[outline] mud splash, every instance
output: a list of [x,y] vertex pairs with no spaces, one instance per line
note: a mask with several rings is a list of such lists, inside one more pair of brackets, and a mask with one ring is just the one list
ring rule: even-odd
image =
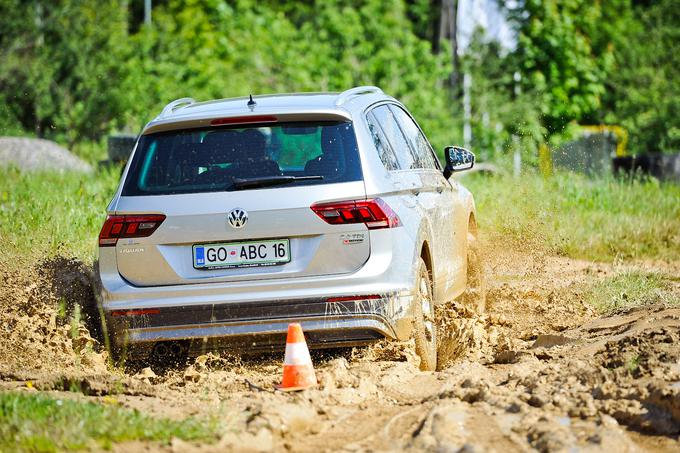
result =
[[35,379],[47,374],[77,375],[82,373],[93,374],[107,374],[106,355],[101,350],[100,343],[89,334],[92,330],[97,331],[98,318],[93,311],[94,303],[89,276],[91,272],[82,263],[64,258],[57,258],[41,263],[38,267],[16,266],[17,270],[12,271],[0,267],[0,323],[2,327],[0,331],[0,374],[3,378],[26,379]]

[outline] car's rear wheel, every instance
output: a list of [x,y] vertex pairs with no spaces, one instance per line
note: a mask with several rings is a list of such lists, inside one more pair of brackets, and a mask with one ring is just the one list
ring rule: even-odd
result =
[[429,272],[422,257],[419,261],[415,297],[413,303],[413,333],[415,341],[415,350],[420,359],[420,369],[424,371],[433,371],[436,369],[437,357],[437,336],[434,312],[434,302],[432,296],[432,284]]
[[461,299],[464,305],[475,310],[478,313],[484,313],[486,309],[486,281],[483,260],[478,240],[474,234],[469,232],[468,237],[467,266],[467,283],[466,290]]

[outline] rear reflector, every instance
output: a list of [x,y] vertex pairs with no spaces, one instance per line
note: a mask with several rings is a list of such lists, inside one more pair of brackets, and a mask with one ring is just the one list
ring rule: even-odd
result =
[[252,115],[250,116],[220,118],[212,120],[210,123],[213,126],[225,125],[234,124],[244,124],[263,123],[276,122],[277,120],[276,116],[264,115]]
[[397,227],[401,225],[400,219],[394,211],[380,198],[374,199],[345,201],[329,203],[315,203],[310,208],[322,219],[330,224],[343,224],[364,223],[368,229],[376,229]]
[[157,309],[131,309],[129,310],[116,310],[111,312],[111,316],[133,316],[152,315],[159,314],[161,310]]
[[156,230],[165,219],[166,215],[154,214],[147,215],[109,215],[103,225],[99,237],[99,247],[115,246],[119,238],[127,238],[148,237]]
[[347,301],[370,300],[374,300],[383,298],[379,295],[360,295],[358,296],[347,296],[331,297],[326,300],[328,302],[343,302]]

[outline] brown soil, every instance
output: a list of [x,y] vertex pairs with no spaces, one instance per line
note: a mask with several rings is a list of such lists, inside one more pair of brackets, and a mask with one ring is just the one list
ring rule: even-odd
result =
[[[582,300],[585,288],[620,271],[624,265],[597,264],[537,253],[498,252],[497,246],[487,268],[488,304],[486,313],[479,314],[455,302],[439,308],[441,330],[446,330],[440,355],[447,361],[440,372],[421,372],[411,343],[380,343],[371,347],[312,354],[321,383],[317,389],[296,393],[276,393],[272,387],[280,380],[281,353],[241,358],[215,354],[201,356],[180,367],[121,371],[107,366],[107,357],[97,341],[88,269],[78,262],[64,259],[51,260],[36,268],[25,265],[21,271],[0,267],[0,390],[41,391],[75,398],[101,400],[163,417],[216,416],[222,423],[222,438],[214,445],[196,445],[174,440],[170,446],[140,443],[120,445],[113,450],[224,451],[292,450],[297,451],[342,450],[532,451],[600,450],[619,451],[667,451],[680,449],[680,306],[652,305],[602,318]],[[635,263],[639,267],[679,277],[679,263]]]

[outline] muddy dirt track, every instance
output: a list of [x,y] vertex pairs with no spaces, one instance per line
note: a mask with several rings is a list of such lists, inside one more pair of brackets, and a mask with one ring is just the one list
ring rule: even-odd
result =
[[[212,445],[194,445],[175,440],[170,446],[136,443],[115,446],[117,451],[223,451],[227,450],[356,451],[420,450],[437,451],[680,451],[680,305],[655,304],[601,318],[584,301],[584,288],[625,268],[627,264],[596,264],[537,253],[498,252],[497,246],[488,260],[488,311],[480,315],[454,303],[445,307],[449,363],[441,372],[420,372],[410,344],[379,344],[366,348],[312,354],[321,383],[319,388],[289,395],[271,391],[280,378],[282,354],[240,358],[208,354],[176,367],[120,371],[107,368],[105,356],[86,327],[66,321],[90,295],[86,268],[73,260],[55,259],[25,271],[0,270],[0,390],[42,391],[62,397],[103,401],[166,417],[217,416],[223,423],[223,436]],[[658,271],[673,276],[671,292],[680,296],[680,263],[635,263],[635,267]]]

